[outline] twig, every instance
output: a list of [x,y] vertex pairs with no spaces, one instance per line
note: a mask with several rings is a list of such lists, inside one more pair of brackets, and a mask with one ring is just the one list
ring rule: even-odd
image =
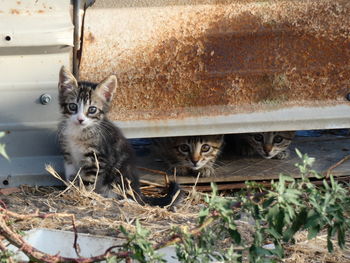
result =
[[163,175],[163,176],[167,176],[167,173],[162,171],[152,169],[143,167],[138,167],[139,170],[147,171],[153,173]]
[[45,170],[51,174],[54,177],[63,183],[63,184],[67,186],[68,187],[57,196],[59,196],[63,194],[67,191],[72,187],[79,191],[79,190],[75,185],[74,183],[78,177],[80,173],[80,168],[79,170],[75,177],[74,177],[73,181],[67,181],[63,179],[62,178],[55,170],[51,165],[46,165]]
[[346,161],[350,159],[350,155],[348,155],[346,156],[335,164],[331,166],[331,167],[327,169],[326,178],[329,178],[330,175],[333,169],[334,169]]
[[127,199],[127,197],[125,189],[124,178],[120,171],[118,170],[120,169],[115,168],[115,169],[118,173],[119,174],[121,179],[122,191],[124,198],[125,199]]
[[6,209],[0,207],[0,212],[3,212],[5,216],[6,215],[12,217],[18,220],[27,220],[27,219],[35,217],[45,219],[51,217],[70,217],[74,216],[73,214],[63,213],[48,213],[50,214],[41,213],[37,210],[36,212],[29,214],[19,214]]
[[[181,241],[181,237],[178,235],[174,235],[168,239],[157,244],[153,246],[154,250],[157,250],[161,248],[173,245]],[[190,234],[195,235],[199,234],[202,230],[208,226],[214,221],[214,217],[212,216],[208,218],[199,226],[189,231]]]
[[75,222],[75,217],[76,216],[72,215],[72,225],[74,233],[74,240],[73,247],[78,257],[81,258],[80,251],[81,251],[80,248],[79,244],[77,243],[78,239],[78,234]]
[[166,185],[169,185],[170,181],[169,182],[169,177],[167,173],[165,173],[164,178]]
[[175,183],[176,181],[177,183],[177,178],[176,167],[174,169],[173,175]]
[[163,187],[163,185],[157,183],[151,182],[150,181],[141,179],[140,182],[141,184],[145,184],[155,187]]
[[97,188],[96,187],[97,182],[100,169],[99,162],[96,154],[94,150],[93,152],[94,156],[97,169],[96,172],[95,180],[94,181],[93,188],[90,190],[93,191]]
[[5,202],[0,199],[0,205],[5,209],[7,209],[7,204],[6,206]]

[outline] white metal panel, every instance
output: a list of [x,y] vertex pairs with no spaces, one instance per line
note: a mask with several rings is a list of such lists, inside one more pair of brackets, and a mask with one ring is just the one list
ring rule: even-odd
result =
[[347,113],[350,112],[350,106],[346,105],[336,105],[338,106],[320,107],[297,107],[265,111],[219,116],[206,116],[191,118],[161,120],[147,121],[117,121],[115,122],[129,138],[133,138],[163,136],[180,136],[204,134],[220,134],[273,131],[295,130],[297,126],[297,130],[320,129],[327,129],[346,128],[350,127],[350,119]]
[[[59,115],[57,97],[57,89],[58,73],[61,66],[70,64],[70,54],[71,48],[68,47],[62,48],[57,47],[53,48],[46,47],[35,51],[37,54],[26,54],[29,49],[19,49],[22,53],[16,53],[8,55],[0,55],[0,71],[7,73],[1,75],[0,90],[1,95],[0,102],[0,129],[10,129],[23,128],[23,124],[38,128],[38,122],[43,127],[56,125]],[[40,104],[40,97],[44,94],[50,95],[52,99],[50,103],[46,105]],[[11,52],[11,48],[7,48],[6,52]],[[2,49],[0,48],[0,54],[5,54],[1,53]]]
[[0,3],[0,47],[12,46],[11,47],[19,46],[23,47],[30,46],[61,45],[68,45],[72,46],[73,41],[73,26],[71,22],[70,11],[69,13],[70,4],[70,0],[62,0],[58,1],[52,0],[27,0],[23,1],[3,0]]
[[[10,162],[0,157],[0,187],[11,187],[23,184],[34,184],[47,185],[52,184],[56,181],[45,171],[45,164],[53,164],[59,172],[63,164],[57,144],[56,127],[59,116],[57,97],[58,72],[62,64],[71,68],[71,61],[73,41],[73,25],[71,15],[71,4],[69,0],[28,0],[24,1],[0,0],[0,130],[7,130],[7,135],[1,139],[1,143],[5,143]],[[52,97],[48,104],[43,104],[40,99],[43,94]]]

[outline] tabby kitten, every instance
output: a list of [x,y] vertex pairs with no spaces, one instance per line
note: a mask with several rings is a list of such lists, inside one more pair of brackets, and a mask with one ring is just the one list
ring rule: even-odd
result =
[[234,142],[236,148],[236,152],[242,155],[253,155],[257,153],[261,156],[266,159],[272,159],[270,158],[279,159],[285,159],[289,157],[289,152],[288,147],[295,135],[295,131],[282,131],[278,132],[270,132],[254,133],[231,135],[227,135],[227,144],[230,144],[232,141],[232,135]]
[[214,175],[214,164],[221,151],[223,144],[223,135],[210,135],[206,136],[197,136],[177,137],[159,138],[154,140],[154,144],[157,152],[169,165],[171,169],[176,169],[176,175],[186,175],[197,176],[199,172],[202,177],[209,177]]
[[[115,197],[112,184],[127,187],[130,180],[130,186],[136,201],[142,204],[146,203],[152,205],[166,206],[170,204],[173,197],[179,189],[177,183],[171,183],[168,194],[164,197],[158,198],[147,197],[142,194],[139,185],[139,179],[134,164],[134,154],[132,149],[128,142],[121,132],[106,116],[114,93],[117,85],[117,80],[114,75],[110,76],[97,85],[89,82],[77,82],[74,77],[66,68],[62,67],[59,76],[59,103],[62,116],[62,120],[59,125],[59,140],[64,155],[65,179],[70,181],[75,176],[80,168],[80,175],[84,184],[92,184],[96,181],[96,192],[108,197]],[[95,156],[96,156],[100,167],[97,167]]]

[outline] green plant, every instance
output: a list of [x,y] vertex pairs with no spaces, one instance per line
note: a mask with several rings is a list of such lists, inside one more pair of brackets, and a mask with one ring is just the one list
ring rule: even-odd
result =
[[131,233],[122,226],[120,228],[121,232],[124,234],[128,241],[122,246],[124,251],[128,251],[132,253],[130,253],[130,258],[135,259],[142,263],[149,263],[166,262],[161,255],[156,252],[153,247],[153,244],[147,239],[150,233],[149,230],[142,228],[142,227],[138,220],[136,222],[136,229],[135,233]]
[[[255,221],[255,228],[254,243],[249,249],[250,262],[260,262],[273,261],[273,257],[280,258],[284,257],[283,244],[291,241],[298,230],[307,230],[309,239],[313,238],[322,230],[327,229],[327,242],[329,252],[333,251],[333,244],[332,239],[337,233],[338,245],[343,249],[345,242],[345,232],[350,228],[350,219],[349,215],[350,199],[347,187],[342,185],[334,180],[333,176],[330,176],[330,183],[324,177],[323,182],[323,187],[318,187],[309,180],[310,175],[319,179],[323,177],[311,169],[314,159],[302,154],[297,149],[297,153],[303,162],[295,165],[299,168],[301,179],[295,179],[287,175],[280,175],[278,182],[272,182],[271,189],[266,190],[266,197],[257,201],[251,198],[242,199],[242,209],[247,211],[251,214]],[[266,240],[270,240],[274,243],[275,249],[265,249],[263,246]]]
[[[331,176],[324,178],[319,174],[311,169],[314,159],[297,151],[301,161],[297,166],[299,170],[300,178],[296,179],[282,174],[277,182],[271,181],[271,188],[267,188],[260,184],[252,183],[247,183],[247,188],[229,198],[218,196],[217,186],[212,183],[212,193],[205,196],[206,205],[199,213],[197,227],[190,229],[186,227],[180,227],[174,228],[169,239],[157,244],[149,242],[149,231],[143,228],[137,220],[135,232],[127,231],[122,225],[120,229],[127,241],[123,245],[115,247],[120,251],[114,253],[111,249],[87,262],[106,260],[110,263],[121,262],[129,262],[133,259],[143,262],[166,262],[156,249],[170,245],[175,245],[178,261],[189,263],[207,263],[215,260],[221,262],[242,262],[245,257],[252,263],[269,262],[280,262],[284,255],[284,246],[294,241],[295,234],[301,230],[307,230],[309,239],[316,237],[322,231],[327,231],[327,245],[330,252],[334,249],[334,240],[335,236],[340,249],[345,247],[345,234],[349,232],[350,224],[350,206],[349,185],[339,183]],[[11,243],[22,249],[26,248],[27,253],[34,259],[38,258],[38,252],[31,254],[32,250],[17,240],[17,234],[10,231],[11,221],[7,219],[5,223],[0,221],[0,229],[3,235]],[[249,243],[242,239],[236,220],[241,218],[242,213],[249,215],[254,229],[252,236],[252,242]],[[0,262],[7,262],[11,257],[4,248],[0,248]],[[322,186],[317,186],[310,181],[310,176],[322,179]],[[56,260],[42,262],[55,262],[67,260],[56,256],[51,256]],[[265,245],[274,243],[272,249],[267,249]],[[44,259],[48,256],[40,254],[40,259]],[[1,211],[7,211],[3,207]]]
[[[9,160],[9,158],[6,152],[5,148],[5,144],[0,144],[0,155],[1,155],[8,160]],[[5,132],[0,132],[0,138],[4,137],[5,136]]]
[[[295,179],[287,175],[280,175],[279,180],[272,183],[271,188],[267,189],[260,185],[248,183],[248,193],[245,189],[233,198],[229,199],[217,196],[216,185],[212,185],[213,191],[211,195],[206,197],[207,206],[199,214],[199,223],[202,224],[211,218],[218,222],[219,228],[211,226],[202,230],[200,234],[194,237],[185,232],[181,233],[181,243],[177,244],[178,256],[182,262],[207,262],[208,258],[213,257],[220,254],[220,250],[214,244],[218,242],[220,236],[227,234],[235,244],[242,245],[248,253],[250,262],[274,262],[284,257],[283,245],[287,242],[292,242],[295,234],[300,230],[307,230],[309,239],[314,238],[321,230],[327,230],[327,242],[329,251],[333,251],[333,244],[332,239],[336,234],[339,247],[343,248],[345,244],[345,233],[350,229],[350,218],[349,214],[350,200],[348,187],[336,182],[331,175],[329,181],[324,177],[322,187],[318,187],[309,180],[310,176],[322,179],[321,175],[311,169],[314,159],[297,151],[298,155],[301,159],[301,164],[296,164],[300,172],[300,179]],[[253,244],[245,245],[242,241],[234,219],[239,218],[242,212],[249,214],[253,220],[255,229],[253,237]],[[266,249],[265,244],[274,242],[274,249]],[[253,190],[255,185],[258,191]],[[236,261],[242,258],[236,257]],[[201,257],[202,261],[196,259]]]
[[11,261],[13,256],[14,256],[14,253],[7,250],[3,250],[1,251],[0,252],[0,263],[9,263],[14,261]]
[[234,214],[231,205],[231,200],[217,196],[217,188],[215,184],[212,184],[212,194],[205,197],[208,206],[200,211],[199,216],[199,225],[202,229],[200,231],[193,233],[189,232],[187,228],[179,229],[180,228],[175,229],[177,235],[181,237],[181,241],[176,244],[176,251],[177,257],[181,262],[198,263],[202,262],[205,263],[210,262],[214,259],[221,262],[238,262],[240,259],[240,255],[234,251],[234,247],[232,246],[228,249],[220,249],[218,243],[228,236],[234,243],[239,244],[241,243],[241,238],[234,220]]

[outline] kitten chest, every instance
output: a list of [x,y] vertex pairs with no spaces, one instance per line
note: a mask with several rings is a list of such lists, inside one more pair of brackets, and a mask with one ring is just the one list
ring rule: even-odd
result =
[[71,161],[78,170],[81,166],[81,164],[85,154],[89,152],[88,140],[84,140],[81,134],[81,131],[75,129],[69,128],[68,128],[65,133],[66,143],[66,151],[69,152],[69,153],[71,157]]

